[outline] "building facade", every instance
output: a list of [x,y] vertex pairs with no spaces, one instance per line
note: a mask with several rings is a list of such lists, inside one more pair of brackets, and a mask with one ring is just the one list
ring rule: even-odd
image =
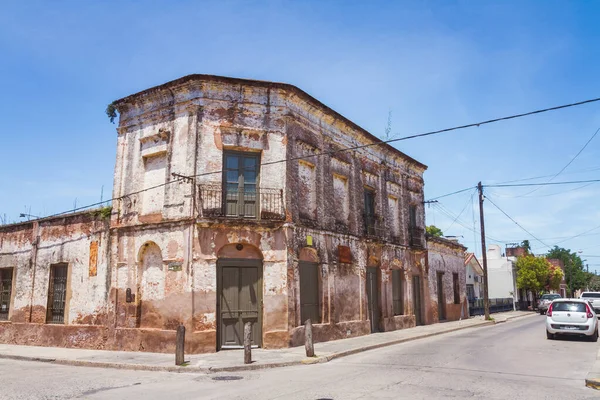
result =
[[465,253],[466,281],[466,292],[468,301],[471,302],[478,299],[483,298],[483,269],[479,261],[474,253]]
[[163,352],[173,352],[176,327],[182,324],[186,327],[186,350],[192,354],[242,346],[243,324],[251,322],[254,345],[266,348],[292,347],[303,342],[304,322],[311,318],[316,342],[408,327],[433,322],[425,304],[431,286],[425,241],[423,198],[423,176],[426,166],[396,150],[292,85],[194,74],[130,96],[113,103],[119,114],[112,208],[0,227],[0,287],[10,280],[10,292],[5,321],[0,321],[0,342]]
[[466,292],[466,271],[464,262],[466,247],[453,240],[437,237],[427,237],[428,259],[429,291],[427,312],[430,323],[458,320],[462,318],[468,318],[468,308]]

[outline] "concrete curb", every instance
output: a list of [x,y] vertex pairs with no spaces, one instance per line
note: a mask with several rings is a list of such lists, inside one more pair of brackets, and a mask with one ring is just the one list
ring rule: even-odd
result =
[[[476,328],[493,325],[515,319],[535,315],[533,314],[528,314],[505,319],[502,321],[482,321],[476,324],[466,326],[462,326],[439,332],[426,333],[422,335],[393,340],[387,342],[355,348],[327,355],[319,356],[296,361],[267,363],[263,364],[255,363],[247,365],[242,365],[227,367],[206,367],[184,366],[186,367],[139,364],[134,364],[63,359],[56,358],[34,357],[14,355],[0,354],[0,359],[10,359],[22,361],[31,361],[44,362],[62,365],[120,369],[131,370],[165,372],[188,373],[203,373],[208,374],[222,372],[237,372],[286,367],[300,365],[308,365],[326,363],[333,360],[352,355],[372,350],[421,339],[437,336],[462,330],[472,328]],[[598,382],[600,386],[600,379]]]
[[591,370],[587,375],[585,381],[585,386],[593,389],[600,390],[600,350],[598,350],[596,360]]

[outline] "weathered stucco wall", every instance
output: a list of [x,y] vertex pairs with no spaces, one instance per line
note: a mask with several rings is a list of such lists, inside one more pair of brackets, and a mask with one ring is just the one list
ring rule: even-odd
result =
[[[427,309],[427,317],[430,323],[440,322],[438,294],[438,274],[442,274],[443,292],[443,308],[445,306],[446,320],[450,321],[462,318],[468,318],[468,313],[466,293],[466,268],[464,262],[466,248],[458,243],[447,239],[430,237],[427,241],[429,273],[429,293]],[[458,302],[455,302],[455,292],[453,274],[458,274]]]
[[[30,344],[42,344],[56,346],[104,348],[106,341],[105,326],[107,322],[107,296],[110,283],[108,271],[109,247],[109,237],[108,222],[90,212],[83,212],[62,217],[4,227],[0,228],[0,268],[14,268],[12,297],[8,322],[0,322],[0,341],[7,343]],[[56,264],[64,264],[68,265],[64,319],[66,325],[87,327],[66,329],[60,325],[46,325],[47,319],[48,293],[51,266]]]
[[[77,332],[72,325],[95,324],[102,327],[97,344],[85,339],[76,345],[131,350],[173,352],[175,328],[182,323],[186,328],[186,350],[191,353],[216,351],[219,332],[218,300],[218,261],[234,258],[259,260],[261,267],[261,345],[267,349],[301,344],[304,335],[300,314],[299,261],[308,261],[318,264],[320,321],[315,324],[315,339],[321,341],[371,333],[366,284],[367,268],[376,268],[377,331],[400,329],[428,321],[425,307],[431,284],[427,268],[424,230],[423,177],[425,166],[389,146],[378,144],[378,139],[292,85],[197,75],[183,78],[115,102],[120,113],[113,191],[114,202],[109,231],[93,220],[40,231],[44,245],[32,246],[37,224],[24,224],[9,233],[0,233],[1,264],[19,264],[15,310],[32,309],[30,321],[16,311],[13,317],[24,322],[44,323],[48,267],[53,261],[70,263],[70,293],[68,317],[62,332]],[[240,218],[223,215],[223,185],[224,151],[256,154],[259,158],[257,218]],[[402,315],[393,315],[392,270],[402,271]],[[32,289],[32,273],[26,266],[33,251],[41,261],[39,274],[46,275]],[[90,246],[98,246],[97,274],[92,277],[84,264],[89,258]],[[364,194],[366,187],[374,193],[374,213],[366,220]],[[421,310],[417,311],[413,302],[413,277],[420,277]],[[415,208],[415,226],[410,227],[410,207]],[[365,145],[357,152],[342,149]],[[59,329],[42,324],[40,329]],[[27,293],[34,295],[27,303]]]

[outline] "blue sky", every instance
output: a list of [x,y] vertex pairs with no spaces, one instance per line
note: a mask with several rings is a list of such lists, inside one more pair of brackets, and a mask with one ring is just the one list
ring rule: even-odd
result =
[[[6,1],[0,10],[0,136],[0,214],[11,222],[20,220],[19,212],[44,215],[99,201],[104,186],[104,200],[111,195],[116,133],[103,112],[110,101],[193,72],[286,82],[296,85],[378,136],[383,136],[388,113],[392,109],[392,133],[403,136],[600,96],[598,2],[455,1],[381,2],[338,1],[206,2],[129,1],[63,2]],[[567,164],[600,126],[600,103],[396,144],[400,150],[430,166],[425,175],[427,199],[472,186],[553,174]],[[558,244],[586,255],[600,255],[600,184],[545,187],[525,196],[532,188],[489,188],[488,197],[547,246],[589,230],[585,235]],[[427,210],[428,224],[436,223],[448,235],[455,235],[472,250],[480,251],[474,238],[471,191],[444,198]],[[486,232],[501,243],[530,239],[536,253],[548,250],[486,202]],[[595,179],[600,175],[600,134],[555,181]],[[588,257],[591,270],[600,269],[600,258]],[[462,211],[459,220],[452,225],[453,218]]]

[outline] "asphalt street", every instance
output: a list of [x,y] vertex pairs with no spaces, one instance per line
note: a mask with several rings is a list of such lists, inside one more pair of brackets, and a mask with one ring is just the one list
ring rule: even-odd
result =
[[0,399],[162,399],[396,399],[600,399],[600,392],[584,387],[584,378],[595,361],[599,344],[577,339],[546,340],[544,328],[544,317],[536,315],[489,327],[470,329],[375,350],[336,360],[329,363],[240,373],[200,374],[182,374],[64,366],[36,362],[0,360]]

